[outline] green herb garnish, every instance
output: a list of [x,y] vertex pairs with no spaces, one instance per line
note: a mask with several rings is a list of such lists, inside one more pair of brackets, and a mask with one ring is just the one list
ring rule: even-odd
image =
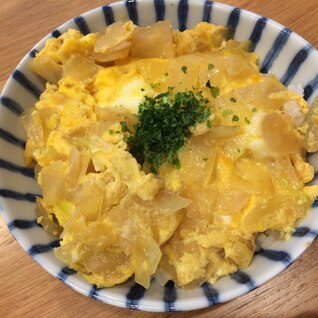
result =
[[250,124],[250,121],[246,116],[245,119],[244,119],[246,124]]
[[256,112],[257,110],[254,106],[252,109],[252,112]]
[[184,145],[190,136],[190,128],[199,123],[207,121],[211,113],[208,107],[208,100],[202,96],[202,92],[194,93],[193,91],[179,92],[174,95],[171,87],[167,92],[160,94],[153,98],[146,96],[144,102],[139,104],[138,117],[139,122],[134,125],[135,130],[135,134],[128,137],[127,141],[130,151],[141,165],[146,161],[150,164],[150,171],[155,173],[160,166],[165,162],[169,162],[177,168],[180,168],[181,164],[178,155]]
[[223,109],[222,115],[224,118],[228,117],[228,116],[233,114],[233,111],[230,109],[225,109],[224,111]]
[[109,129],[108,133],[109,131],[109,135],[113,135],[114,134],[114,130],[110,129]]
[[127,122],[123,121],[120,122],[122,129],[122,131],[125,132],[129,132],[128,125],[127,127]]
[[208,63],[208,69],[209,71],[213,69],[214,67],[214,65],[210,63],[209,65]]
[[187,66],[182,66],[181,69],[183,72],[183,73],[187,74]]
[[149,170],[150,168],[150,172],[154,173],[152,174],[157,174],[158,173],[156,169],[152,166],[150,166]]
[[231,97],[230,100],[231,102],[235,103],[237,100],[233,97]]
[[161,84],[159,83],[150,83],[150,85],[152,89],[156,89],[160,87]]
[[214,85],[211,89],[211,93],[212,97],[216,98],[219,94],[219,88],[218,87],[214,87]]
[[239,117],[237,115],[233,115],[232,120],[234,122],[238,122],[239,121]]
[[214,99],[215,98],[219,95],[219,88],[215,86],[212,85],[210,81],[211,80],[208,80],[205,85],[206,87],[210,89],[211,95]]

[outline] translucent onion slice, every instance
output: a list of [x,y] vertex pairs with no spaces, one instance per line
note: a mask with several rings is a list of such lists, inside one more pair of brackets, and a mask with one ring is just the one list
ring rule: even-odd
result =
[[175,56],[175,46],[172,40],[172,29],[171,25],[169,21],[159,21],[150,27],[140,28],[142,27],[135,28],[133,33],[132,40],[131,54],[133,57],[146,58],[170,58]]
[[60,79],[61,79],[62,75],[62,65],[58,64],[53,58],[46,56],[37,56],[35,59],[31,59],[30,66],[33,72],[34,72],[40,76],[47,81],[53,84],[57,84]]
[[298,152],[300,146],[299,141],[295,133],[295,130],[291,121],[287,117],[277,113],[273,112],[268,114],[267,114],[263,120],[263,134],[265,142],[269,148],[273,151],[278,154],[286,155]]
[[135,282],[147,288],[149,288],[152,275],[154,275],[156,271],[162,255],[160,248],[156,242],[151,236],[145,237],[141,237],[137,240],[136,240],[134,245],[135,273]]
[[105,34],[99,37],[96,41],[94,48],[94,57],[97,61],[102,62],[108,62],[127,57],[130,51],[132,33],[134,29],[134,26],[131,21],[124,24],[120,23],[115,23],[106,28]]
[[308,129],[302,143],[303,147],[309,152],[314,152],[318,151],[318,97],[316,97],[307,114],[305,119],[305,123],[308,125]]
[[63,75],[66,76],[68,75],[79,81],[86,81],[93,80],[95,76],[98,72],[100,70],[100,66],[97,65],[92,61],[80,55],[73,55],[64,63],[63,68]]
[[174,193],[166,191],[161,191],[155,196],[154,200],[144,203],[148,206],[147,207],[152,209],[160,213],[163,213],[167,215],[172,214],[182,209],[187,207],[190,203],[191,201],[188,199],[174,194]]
[[38,223],[42,225],[45,231],[55,236],[59,236],[62,232],[62,228],[57,222],[53,215],[48,212],[44,207],[42,201],[43,203],[43,199],[39,198],[37,198],[36,203],[37,203],[35,211],[37,218]]
[[235,136],[241,133],[242,132],[242,128],[238,126],[218,126],[210,129],[209,136],[211,136],[212,139],[216,139],[230,138]]

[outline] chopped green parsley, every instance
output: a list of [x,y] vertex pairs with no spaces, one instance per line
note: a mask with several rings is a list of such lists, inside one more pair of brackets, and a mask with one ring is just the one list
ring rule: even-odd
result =
[[228,116],[233,114],[233,111],[230,109],[225,109],[224,111],[223,109],[222,115],[224,118],[228,117]]
[[209,65],[208,63],[208,69],[209,71],[213,69],[214,67],[214,65],[210,63]]
[[123,121],[120,122],[122,129],[122,131],[125,132],[129,132],[128,125],[127,127],[127,122]]
[[234,122],[238,122],[239,121],[239,117],[237,115],[233,115],[232,120]]
[[219,88],[215,86],[212,85],[210,81],[211,80],[208,80],[205,85],[206,87],[210,89],[211,95],[214,99],[215,98],[219,95]]
[[183,73],[187,74],[187,66],[182,66],[181,69],[183,72]]
[[153,98],[146,96],[144,102],[139,104],[138,117],[138,123],[134,125],[135,133],[128,137],[127,142],[130,152],[137,160],[142,165],[146,160],[150,166],[150,171],[155,173],[160,166],[165,162],[169,162],[177,168],[181,165],[178,155],[184,145],[190,136],[190,128],[195,127],[197,123],[208,121],[211,112],[208,106],[208,99],[204,98],[201,92],[196,93],[192,91],[179,92],[174,95],[171,87],[167,92],[160,94]]
[[161,84],[159,83],[152,83],[150,84],[152,89],[156,89],[160,87]]
[[211,93],[212,97],[216,98],[218,97],[220,93],[220,89],[217,87],[213,86],[211,89]]
[[231,102],[235,103],[237,100],[233,97],[231,97],[230,100]]
[[246,124],[250,124],[250,121],[246,116],[245,119],[244,119]]

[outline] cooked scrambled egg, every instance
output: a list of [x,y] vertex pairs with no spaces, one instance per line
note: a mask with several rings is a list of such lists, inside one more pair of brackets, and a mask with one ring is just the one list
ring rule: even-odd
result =
[[[314,169],[305,161],[304,148],[310,148],[306,134],[313,121],[308,114],[308,106],[301,96],[287,89],[272,75],[264,75],[259,72],[256,54],[248,51],[248,44],[224,39],[225,28],[200,22],[195,29],[182,32],[172,30],[169,22],[164,21],[147,28],[136,27],[131,22],[113,24],[103,33],[96,33],[83,36],[78,31],[70,30],[56,39],[51,38],[30,65],[34,71],[48,81],[45,91],[35,106],[22,117],[28,136],[25,153],[26,163],[37,162],[36,174],[44,196],[37,200],[38,219],[45,229],[56,235],[61,235],[61,246],[54,251],[58,257],[90,282],[102,287],[119,284],[134,275],[135,281],[147,288],[154,274],[174,280],[178,286],[195,287],[207,281],[213,283],[220,277],[250,265],[255,249],[255,239],[258,233],[268,230],[278,231],[282,238],[288,238],[294,229],[296,222],[305,217],[318,192],[318,187],[304,184],[313,179]],[[192,129],[192,135],[180,153],[181,168],[177,169],[169,164],[162,165],[157,176],[148,172],[146,166],[140,166],[128,150],[126,141],[127,133],[122,121],[132,130],[137,120],[138,105],[144,101],[146,96],[153,97],[165,91],[172,86],[176,92],[191,90],[201,91],[209,101],[213,123],[212,128],[200,124]],[[211,85],[219,90],[217,95],[211,94]]]

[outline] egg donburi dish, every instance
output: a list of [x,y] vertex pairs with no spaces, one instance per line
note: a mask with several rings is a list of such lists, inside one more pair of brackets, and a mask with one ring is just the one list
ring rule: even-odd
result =
[[26,163],[35,167],[36,176],[43,193],[37,200],[36,213],[40,224],[50,233],[60,237],[60,246],[54,250],[56,256],[88,281],[100,287],[109,287],[126,281],[131,277],[147,289],[153,276],[162,284],[172,279],[178,287],[193,288],[205,282],[213,283],[223,276],[249,266],[252,260],[257,236],[266,231],[273,231],[282,239],[289,239],[298,221],[305,217],[318,193],[318,186],[306,184],[314,178],[314,169],[306,160],[306,153],[318,151],[318,108],[315,104],[310,108],[301,95],[285,88],[275,76],[260,73],[257,54],[249,51],[250,43],[226,39],[227,30],[223,27],[201,22],[193,29],[182,32],[173,30],[168,21],[161,21],[149,27],[139,27],[130,22],[110,24],[103,32],[82,35],[79,31],[71,29],[57,38],[51,38],[31,62],[30,68],[47,82],[45,90],[34,107],[24,113],[21,119],[28,136],[25,152]]

